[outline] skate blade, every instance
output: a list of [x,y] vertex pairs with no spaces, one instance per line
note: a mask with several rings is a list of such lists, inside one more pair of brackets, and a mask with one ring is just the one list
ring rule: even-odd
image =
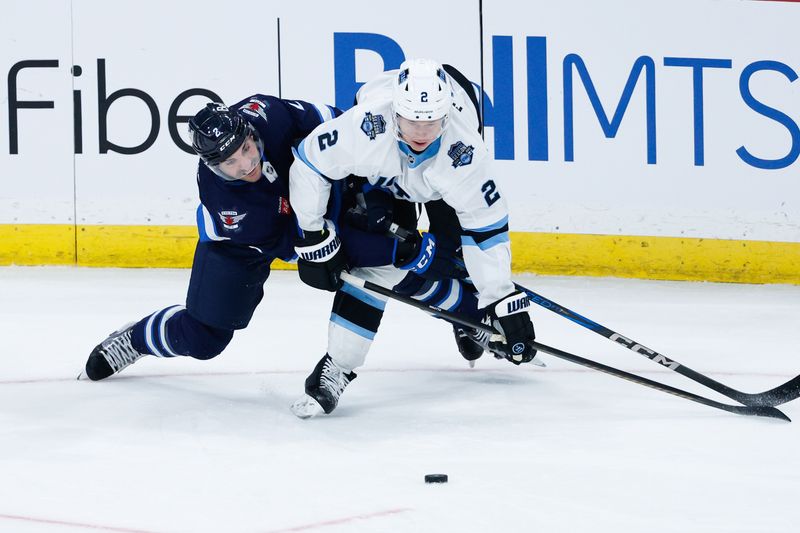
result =
[[541,360],[536,355],[532,360],[527,363],[528,364],[533,365],[540,368],[546,368],[547,365]]
[[89,379],[85,372],[86,371],[81,371],[78,375],[76,379],[80,381],[81,380],[85,381]]
[[475,360],[469,360],[468,362],[469,368],[475,368]]
[[296,416],[301,419],[306,419],[314,417],[324,413],[322,406],[313,398],[308,395],[306,395],[299,399],[292,404],[290,408],[293,413]]

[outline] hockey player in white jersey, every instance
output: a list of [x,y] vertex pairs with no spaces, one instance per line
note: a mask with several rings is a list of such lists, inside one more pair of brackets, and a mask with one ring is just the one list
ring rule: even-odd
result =
[[[531,362],[536,353],[527,343],[536,337],[528,312],[529,298],[515,288],[510,276],[511,253],[508,232],[508,211],[505,197],[494,179],[491,157],[479,133],[477,109],[462,86],[452,82],[444,68],[433,60],[417,59],[404,62],[399,70],[386,72],[364,85],[358,93],[357,105],[334,120],[321,124],[297,147],[295,160],[290,171],[290,200],[304,237],[297,247],[300,278],[313,287],[342,292],[380,314],[376,321],[367,319],[362,322],[352,314],[344,319],[333,312],[329,329],[328,352],[306,381],[306,395],[291,407],[297,416],[305,417],[334,410],[344,389],[355,376],[353,369],[363,364],[386,302],[385,297],[341,283],[339,276],[345,264],[335,224],[322,218],[328,205],[332,182],[352,175],[365,177],[371,187],[390,192],[395,198],[422,203],[441,200],[456,212],[465,266],[478,294],[478,305],[506,339],[503,351],[513,363]],[[385,286],[395,286],[409,271],[422,272],[436,260],[436,237],[424,232],[413,250],[404,257],[395,257],[394,265],[353,269],[353,274]]]

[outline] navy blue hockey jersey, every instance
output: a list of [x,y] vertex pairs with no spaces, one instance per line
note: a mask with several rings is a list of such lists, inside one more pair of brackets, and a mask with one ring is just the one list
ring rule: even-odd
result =
[[291,149],[294,143],[305,137],[319,124],[339,115],[340,111],[330,106],[313,104],[296,100],[285,100],[266,95],[256,94],[229,107],[240,112],[256,129],[264,143],[261,179],[254,183],[222,180],[200,161],[197,176],[201,204],[196,212],[200,241],[218,241],[255,247],[267,255],[287,260],[294,256],[293,240],[297,233],[297,225],[289,203],[289,169],[293,161]]

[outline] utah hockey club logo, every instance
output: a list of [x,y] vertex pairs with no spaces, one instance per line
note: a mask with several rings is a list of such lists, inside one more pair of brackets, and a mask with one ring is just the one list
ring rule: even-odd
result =
[[448,151],[448,155],[453,161],[452,166],[455,168],[468,165],[472,162],[474,147],[472,146],[466,146],[463,142],[459,141],[451,145]]
[[240,222],[246,217],[247,213],[240,214],[236,211],[220,211],[218,214],[222,222],[223,226],[226,230],[230,230],[234,231],[240,229]]
[[375,140],[376,136],[385,132],[386,130],[386,123],[383,117],[379,114],[373,116],[371,112],[366,112],[365,117],[362,122],[361,129],[371,140]]

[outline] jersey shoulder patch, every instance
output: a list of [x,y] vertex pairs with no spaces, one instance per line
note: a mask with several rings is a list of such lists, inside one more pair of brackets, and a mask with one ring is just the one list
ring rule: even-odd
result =
[[260,117],[265,121],[267,121],[266,111],[270,108],[270,103],[265,98],[251,97],[250,99],[239,106],[239,110],[248,115],[254,118]]
[[377,135],[385,133],[386,129],[386,122],[382,114],[374,114],[369,111],[367,111],[361,123],[360,129],[371,141],[376,139]]
[[452,159],[452,167],[455,168],[468,165],[472,163],[474,150],[474,146],[470,145],[465,145],[462,141],[458,141],[455,143],[451,144],[446,154]]

